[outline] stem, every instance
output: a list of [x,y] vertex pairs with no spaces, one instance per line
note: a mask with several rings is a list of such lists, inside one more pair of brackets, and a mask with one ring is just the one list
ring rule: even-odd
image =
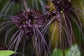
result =
[[27,12],[27,4],[25,0],[23,0],[25,9]]

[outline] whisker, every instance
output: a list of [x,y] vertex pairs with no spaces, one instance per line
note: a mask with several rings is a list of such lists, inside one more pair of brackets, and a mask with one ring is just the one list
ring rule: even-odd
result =
[[9,16],[5,16],[4,14],[4,16],[0,18],[1,19],[5,22],[7,20],[11,20]]
[[8,21],[6,22],[2,22],[0,25],[1,26],[5,24],[13,23],[13,21]]
[[35,40],[37,46],[38,48],[37,39],[38,35],[37,37],[36,34],[34,27],[33,29]]
[[6,15],[8,11],[12,5],[12,2],[8,7],[6,11],[5,12]]
[[32,0],[32,7],[34,10],[34,0]]
[[81,9],[74,7],[72,8],[75,9],[82,13],[84,16],[84,11],[81,10]]
[[33,27],[34,36],[32,37],[33,43],[36,53],[37,56],[39,56],[39,48],[41,47],[38,47],[37,38],[36,34],[35,33],[35,29]]
[[0,15],[1,14],[3,13],[10,2],[10,0],[9,0],[1,11]]
[[[63,35],[62,38],[63,38],[63,36],[67,39],[69,46],[71,46],[70,40],[68,38],[70,34],[67,32],[66,28],[65,28],[62,26],[62,33],[61,34]],[[56,26],[60,29],[59,25]],[[58,39],[58,36],[56,42],[57,42]],[[60,45],[61,48],[63,47]],[[63,33],[64,31],[65,33]],[[67,35],[65,36],[65,34]],[[60,32],[59,32],[60,35]],[[57,43],[56,43],[57,46]],[[60,40],[60,41],[62,41]],[[60,24],[60,23],[59,23]],[[58,35],[59,36],[59,35]],[[63,40],[63,39],[62,39]],[[66,41],[66,40],[65,40]],[[61,44],[61,43],[60,43]]]
[[45,31],[42,32],[43,34],[44,37],[45,35],[46,34],[49,27],[47,27],[46,26]]
[[24,31],[22,31],[20,35],[18,37],[15,47],[15,51],[17,51],[17,49],[22,38]]
[[10,17],[12,15],[0,15],[0,17],[6,16]]
[[67,21],[66,22],[67,18],[66,19],[64,13],[63,16],[66,28],[67,32],[70,33],[70,32]]
[[25,46],[27,39],[26,37],[24,40],[23,46],[22,53],[25,54],[24,51],[25,53]]
[[35,0],[36,8],[38,10],[39,10],[38,3],[38,2],[39,1]]
[[[67,30],[63,26],[61,26],[62,28],[65,32],[67,36],[67,37],[70,35],[68,34]],[[60,28],[59,25],[56,26]],[[59,24],[59,23],[58,23]]]
[[20,9],[20,4],[18,4],[18,7],[17,12],[19,12],[21,8]]
[[77,21],[76,21],[72,15],[69,15],[74,22],[76,23],[82,34],[82,38],[83,37],[83,33],[81,28]]
[[17,30],[13,35],[8,43],[7,48],[11,42],[12,44],[12,42],[14,38],[19,32],[21,30]]
[[[57,47],[58,45],[57,41],[58,41],[59,35],[60,35],[60,32],[56,33],[57,34],[56,43],[55,47]],[[67,33],[67,30],[62,26],[62,32],[65,32],[67,34],[67,37],[68,37],[68,33]],[[56,27],[58,27],[60,29],[60,27],[59,27],[60,23],[59,23],[59,25],[57,24]],[[60,48],[63,47],[60,45]],[[65,36],[64,33],[62,33]],[[62,44],[60,43],[60,44]],[[63,36],[62,36],[63,37]]]
[[79,21],[81,29],[82,29],[82,26],[78,13],[72,9],[71,9],[76,15]]
[[60,31],[60,48],[61,46],[61,42],[62,38],[61,40],[62,36],[61,37],[62,33],[62,14],[60,17],[60,24],[59,22],[60,26],[60,29],[59,27]]
[[46,42],[46,41],[41,33],[37,27],[35,27],[36,30],[40,35],[44,44],[46,45],[49,55],[50,53],[49,48]]
[[43,14],[44,13],[46,12],[44,2],[41,0],[39,0],[42,7]]
[[[83,38],[83,32],[80,26],[77,21],[76,21],[72,15],[69,15],[71,19],[75,22],[77,26],[80,31],[79,33],[79,35],[81,31],[82,37]],[[84,40],[84,39],[83,39],[83,40]]]
[[[41,51],[42,51],[43,45],[42,46],[41,39],[39,37],[40,37],[38,32],[36,31],[36,33],[35,33],[36,34],[35,40],[36,40],[36,44],[38,48],[39,54],[41,56]],[[35,29],[34,30],[35,31]],[[37,34],[36,33],[37,33]]]
[[5,36],[5,41],[4,45],[6,45],[6,42],[8,35],[15,27],[10,28],[6,33]]
[[[63,31],[64,32],[65,31],[65,34],[66,34],[67,38],[71,35],[68,33],[68,31],[66,30],[66,28],[64,28],[63,26],[61,26],[62,28],[61,28],[61,31]],[[57,24],[56,27],[57,27],[60,29],[59,25],[60,25],[60,23]],[[69,41],[69,45],[71,46]],[[60,32],[59,32],[60,35]],[[53,30],[54,31],[54,29]],[[57,38],[59,38],[57,37]],[[57,40],[56,41],[57,42]],[[51,41],[51,42],[53,42]],[[56,44],[57,45],[57,43]],[[58,24],[59,24],[59,25]],[[54,26],[55,27],[55,26]],[[57,34],[57,33],[56,33]],[[62,34],[62,33],[61,33]],[[68,39],[69,40],[69,39]],[[60,40],[61,41],[61,40]]]
[[[62,43],[63,47],[62,45],[63,56],[65,56],[65,40],[66,42],[65,38],[63,38],[62,39]],[[64,32],[62,32],[63,36],[65,37]]]
[[56,17],[53,19],[51,19],[43,29],[41,32],[43,32],[50,24],[54,22],[57,18]]
[[[40,47],[41,44],[40,39],[38,42],[39,36],[38,32],[35,32],[35,29],[33,28],[35,39],[36,44],[39,52],[39,55],[41,56],[41,45]],[[37,33],[37,34],[36,35],[36,33]]]
[[[61,32],[56,33],[57,35],[57,36],[55,48],[58,46],[58,43],[57,43],[60,33]],[[63,31],[63,30],[62,29],[62,31]]]
[[[10,4],[5,12],[5,15],[6,15],[13,4],[13,2],[10,3],[12,4]],[[3,20],[5,21],[6,16],[4,16],[4,19]]]
[[13,14],[15,6],[15,2],[13,0],[12,4],[11,15]]
[[[69,45],[71,46],[72,45],[71,41],[72,43],[71,39],[72,41],[72,26],[69,20],[69,18],[65,18],[65,15],[63,14],[66,26],[66,29],[69,35],[69,37],[67,37]],[[66,20],[68,20],[68,23],[67,22]],[[68,24],[69,22],[69,25],[66,24]],[[70,30],[69,28],[70,25]]]
[[4,26],[0,28],[0,30],[1,32],[4,28],[10,26],[8,25],[13,25],[11,24],[8,24],[4,25]]
[[20,6],[21,6],[21,10],[24,10],[24,3],[21,3]]
[[20,33],[18,35],[11,44],[8,48],[9,51],[12,47],[13,47],[15,43],[18,39],[18,36],[19,38],[22,32],[21,30]]
[[[72,25],[68,17],[69,16],[64,16],[68,18],[67,19],[69,23],[71,31],[71,35],[70,33],[71,37],[71,38],[75,35],[73,30]],[[74,37],[74,41],[77,41],[75,39]]]
[[50,41],[49,46],[51,46],[54,35],[56,28],[56,24],[57,26],[56,22],[54,27],[53,25],[53,29]]

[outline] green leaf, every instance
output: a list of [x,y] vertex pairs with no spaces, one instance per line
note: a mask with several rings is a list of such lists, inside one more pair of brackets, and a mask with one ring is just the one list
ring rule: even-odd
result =
[[53,52],[52,51],[52,56],[63,56],[63,53],[61,49],[55,48]]
[[16,53],[16,52],[8,50],[4,50],[0,51],[0,56],[8,56],[13,54]]
[[78,48],[78,46],[79,45],[75,44],[71,47],[69,48],[71,49],[66,50],[66,56],[80,56],[80,52]]
[[[78,48],[77,44],[75,44],[69,48],[65,50],[65,56],[80,56],[80,52]],[[63,52],[62,49],[55,48],[52,53],[52,56],[63,56]]]

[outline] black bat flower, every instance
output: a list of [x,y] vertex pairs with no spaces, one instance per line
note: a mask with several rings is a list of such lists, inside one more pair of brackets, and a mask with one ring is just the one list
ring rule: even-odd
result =
[[57,10],[61,13],[65,12],[66,13],[70,13],[71,10],[70,10],[72,7],[71,2],[67,0],[63,0],[57,1],[59,0],[53,0],[52,2],[55,6],[56,10]]
[[[54,8],[51,12],[51,16],[52,14],[54,16],[52,20],[50,21],[48,25],[50,24],[54,25],[50,27],[54,29],[52,29],[52,34],[50,44],[50,46],[54,45],[52,48],[56,46],[57,47],[63,49],[65,49],[71,46],[72,46],[72,45],[75,41],[80,42],[82,42],[83,44],[84,40],[83,42],[81,41],[79,41],[75,40],[80,38],[78,37],[79,35],[80,37],[81,38],[84,39],[83,31],[82,26],[83,26],[81,22],[81,19],[78,13],[77,13],[69,0],[52,0],[52,2],[54,6],[55,10]],[[52,40],[55,40],[57,42],[55,44],[51,43],[55,41]],[[59,29],[59,32],[55,32],[56,29]],[[47,27],[46,25],[45,29]],[[55,37],[56,39],[57,40],[54,39]],[[79,11],[78,8],[77,10]],[[49,8],[48,6],[47,8]],[[78,36],[76,35],[78,34]]]
[[[28,11],[22,11],[13,16],[9,17],[13,20],[12,21],[4,22],[6,23],[3,22],[2,24],[3,26],[1,30],[8,26],[9,25],[13,24],[16,26],[11,28],[6,32],[5,39],[5,44],[8,49],[13,49],[15,45],[15,50],[16,52],[19,45],[19,42],[20,44],[22,37],[23,39],[25,35],[26,39],[25,41],[24,41],[25,43],[27,39],[28,40],[30,37],[34,36],[35,39],[39,39],[38,40],[34,42],[37,43],[37,46],[39,50],[43,45],[43,47],[48,49],[45,50],[48,50],[48,54],[49,53],[49,49],[45,39],[41,32],[41,30],[39,30],[39,29],[44,27],[49,20],[50,16],[47,14],[43,14],[42,12],[35,10],[32,10]],[[10,41],[7,41],[8,36],[10,32],[14,30],[16,28],[18,28],[18,30],[14,33],[10,39]],[[41,47],[38,46],[41,42],[42,44],[42,46]],[[37,41],[40,39],[41,39],[41,41]]]
[[[41,27],[44,26],[48,20],[48,19],[47,20],[48,16],[42,14],[44,14],[36,10],[31,10],[32,11],[26,12],[26,11],[22,11],[22,12],[17,13],[15,16],[11,16],[11,18],[17,27],[19,27],[21,29],[25,31],[26,34],[28,34],[28,36],[30,36],[33,35],[33,27]],[[31,33],[31,34],[30,33]],[[30,34],[30,35],[29,35]]]

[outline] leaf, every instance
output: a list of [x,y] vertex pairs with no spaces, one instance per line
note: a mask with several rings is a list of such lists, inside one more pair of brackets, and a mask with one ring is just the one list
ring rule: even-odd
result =
[[66,55],[67,56],[80,56],[80,52],[77,44],[74,44],[74,45],[65,51]]
[[55,48],[53,51],[51,56],[63,56],[63,53],[61,49]]
[[16,53],[16,52],[8,50],[4,50],[0,51],[0,56],[8,56],[13,54]]
[[[65,56],[80,56],[80,52],[78,48],[78,45],[77,44],[73,44],[71,47],[65,50]],[[55,48],[52,53],[52,56],[63,56],[63,52],[62,49]]]

